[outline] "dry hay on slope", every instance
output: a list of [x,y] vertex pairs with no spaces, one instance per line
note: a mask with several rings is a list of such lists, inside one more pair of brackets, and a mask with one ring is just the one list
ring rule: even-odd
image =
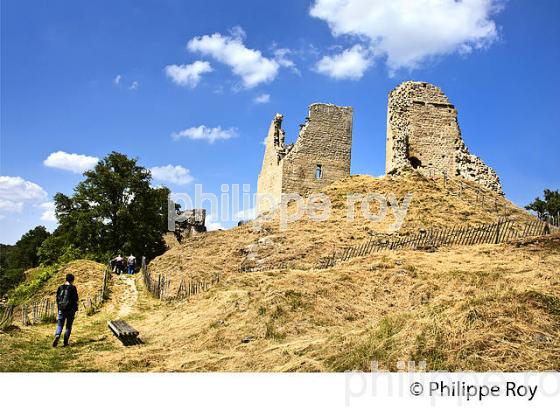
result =
[[[357,205],[354,221],[347,220],[346,199],[348,193],[366,194],[373,192],[387,195],[393,192],[400,205],[408,192],[413,194],[406,218],[398,234],[416,233],[420,229],[449,228],[459,224],[472,225],[495,222],[501,217],[523,222],[534,220],[532,216],[501,196],[462,179],[449,179],[445,184],[443,178],[431,179],[413,171],[399,175],[384,176],[379,178],[363,175],[352,176],[329,185],[322,191],[331,198],[332,206],[331,216],[327,221],[317,222],[305,218],[289,224],[287,230],[281,232],[277,213],[273,221],[264,223],[257,228],[254,222],[224,231],[217,231],[195,236],[172,248],[151,262],[149,268],[154,276],[162,274],[171,280],[171,293],[176,292],[181,280],[208,279],[216,272],[227,274],[238,273],[241,266],[256,270],[286,267],[301,269],[310,269],[336,248],[357,244],[373,236],[385,236],[391,231],[390,227],[394,222],[393,214],[389,209],[386,219],[381,222],[373,222],[363,217]],[[476,193],[477,188],[484,196],[484,206],[481,202],[483,196]],[[464,187],[459,196],[461,182]],[[372,204],[372,212],[376,211]]]
[[134,324],[142,331],[144,345],[129,351],[121,361],[113,361],[115,353],[96,353],[105,370],[114,369],[115,363],[130,370],[193,371],[322,371],[369,370],[372,360],[377,360],[379,368],[397,370],[398,361],[425,362],[428,370],[527,371],[528,370],[560,370],[560,239],[558,235],[509,244],[449,248],[433,253],[410,251],[381,253],[360,258],[327,270],[279,270],[232,275],[206,293],[200,294],[187,301],[160,303]]
[[96,297],[100,294],[103,282],[103,276],[106,265],[90,260],[75,260],[63,265],[43,286],[33,297],[33,300],[40,300],[46,298],[54,298],[58,287],[64,283],[66,275],[70,273],[76,277],[74,283],[78,290],[80,299],[83,301]]

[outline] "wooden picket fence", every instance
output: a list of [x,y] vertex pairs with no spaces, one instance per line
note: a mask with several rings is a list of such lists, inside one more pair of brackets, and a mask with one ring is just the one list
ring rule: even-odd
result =
[[[40,301],[36,301],[26,304],[22,304],[18,306],[10,305],[6,306],[0,318],[0,329],[7,328],[12,324],[14,320],[20,320],[22,325],[26,326],[52,322],[56,321],[58,311],[57,308],[56,298],[46,298]],[[98,310],[101,305],[108,297],[109,283],[111,276],[111,269],[109,264],[104,271],[102,286],[99,293],[94,297],[81,302],[86,314],[91,314]]]
[[548,234],[559,229],[557,226],[545,221],[535,219],[535,220],[525,224],[521,224],[510,220],[501,220],[496,223],[473,226],[455,226],[451,228],[429,230],[410,235],[387,239],[381,239],[371,238],[359,245],[334,251],[332,255],[323,259],[318,267],[323,269],[335,266],[337,262],[342,262],[353,258],[367,255],[384,250],[415,249],[423,249],[444,246],[458,245],[495,244],[515,239]]
[[213,278],[209,281],[186,281],[182,278],[176,293],[172,293],[171,288],[171,280],[164,275],[160,274],[155,278],[153,278],[148,269],[145,256],[142,259],[142,269],[143,279],[147,289],[156,299],[165,299],[180,300],[187,299],[199,293],[207,291],[214,285],[219,283],[220,279],[219,273],[214,274]]
[[26,326],[31,325],[35,325],[41,323],[46,323],[55,322],[57,317],[57,309],[56,300],[50,298],[46,298],[40,301],[35,301],[29,304],[22,304],[19,308],[19,314],[15,317],[20,316],[22,325]]
[[0,316],[0,329],[5,329],[9,327],[12,324],[13,320],[14,310],[14,306],[12,305],[8,305],[3,308],[2,313]]
[[102,285],[99,293],[95,297],[86,299],[82,301],[82,305],[86,314],[91,315],[95,313],[109,297],[109,282],[111,278],[112,267],[109,261],[105,268],[104,272]]
[[[450,179],[447,171],[427,170],[423,175],[433,180],[436,184],[442,182],[447,195],[456,197],[470,204],[474,204],[496,214],[497,218],[506,217],[508,208],[507,203],[500,195],[488,189],[483,188],[479,186],[469,184],[460,178]],[[456,184],[452,182],[459,182]]]

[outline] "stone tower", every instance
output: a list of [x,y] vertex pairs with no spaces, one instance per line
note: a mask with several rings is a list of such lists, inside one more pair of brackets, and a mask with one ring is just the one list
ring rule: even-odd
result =
[[300,130],[296,143],[287,145],[285,141],[285,131],[281,128],[283,118],[282,114],[277,114],[271,123],[265,142],[265,150],[262,167],[258,177],[258,183],[257,192],[259,196],[257,207],[259,214],[271,209],[271,201],[260,196],[266,194],[273,198],[275,203],[279,204],[282,193],[296,193],[305,196],[337,180],[350,175],[350,170],[352,135],[352,107],[341,107],[330,104],[315,103],[309,106],[309,113],[304,124],[300,124]]
[[387,122],[386,171],[388,173],[405,166],[411,166],[429,175],[446,173],[450,176],[459,176],[477,183],[486,188],[503,193],[499,179],[495,171],[476,156],[470,153],[463,140],[457,118],[457,111],[440,88],[428,83],[408,81],[397,86],[389,95]]

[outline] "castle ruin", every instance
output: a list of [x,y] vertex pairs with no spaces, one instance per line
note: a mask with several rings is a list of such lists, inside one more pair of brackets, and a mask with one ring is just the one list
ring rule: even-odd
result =
[[267,194],[269,198],[259,196],[257,207],[259,214],[270,210],[274,204],[279,204],[283,193],[296,193],[305,196],[337,180],[350,175],[350,170],[352,135],[352,107],[341,107],[330,104],[315,103],[309,106],[309,113],[304,124],[300,124],[300,131],[296,142],[292,144],[285,144],[285,133],[281,126],[283,118],[282,114],[277,114],[271,123],[265,142],[265,150],[262,167],[258,177],[257,194]]
[[190,209],[182,211],[177,211],[177,215],[174,219],[174,224],[175,228],[174,231],[176,238],[181,243],[184,239],[207,231],[205,224],[206,214],[206,209],[198,208],[196,209]]
[[[386,161],[386,173],[390,174],[402,168],[411,167],[428,176],[445,175],[451,177],[461,177],[503,195],[499,178],[495,172],[478,157],[470,153],[462,138],[455,108],[441,89],[429,83],[408,81],[397,86],[389,95],[387,122]],[[283,116],[278,113],[272,121],[265,142],[265,151],[261,170],[258,177],[258,192],[257,213],[260,214],[279,204],[283,193],[295,193],[305,196],[350,174],[352,134],[352,107],[342,107],[330,104],[315,103],[309,106],[309,113],[304,124],[300,125],[299,136],[294,144],[286,144],[284,131],[282,127]]]
[[390,173],[402,167],[410,166],[428,175],[445,174],[451,176],[459,176],[477,183],[498,193],[503,194],[499,178],[493,169],[476,156],[470,153],[463,140],[457,118],[457,111],[440,88],[428,83],[407,81],[397,86],[389,95],[387,122],[386,163],[386,172]]

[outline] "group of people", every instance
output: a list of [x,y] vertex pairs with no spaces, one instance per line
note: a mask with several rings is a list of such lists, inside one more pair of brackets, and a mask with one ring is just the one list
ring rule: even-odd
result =
[[111,260],[111,267],[113,272],[119,275],[125,273],[125,262],[126,262],[128,274],[132,274],[135,272],[136,264],[136,257],[131,254],[126,260],[119,254],[118,256]]
[[[63,340],[63,347],[69,346],[69,340],[75,316],[78,309],[78,304],[79,298],[77,289],[74,285],[75,276],[67,273],[65,283],[57,288],[56,299],[58,309],[57,320],[57,325],[55,333],[55,337],[52,346],[57,348],[64,326],[65,330]],[[133,274],[136,266],[136,257],[131,254],[126,260],[119,254],[117,257],[111,260],[111,266],[114,273],[121,274],[125,273],[125,261],[127,266],[128,274]]]

